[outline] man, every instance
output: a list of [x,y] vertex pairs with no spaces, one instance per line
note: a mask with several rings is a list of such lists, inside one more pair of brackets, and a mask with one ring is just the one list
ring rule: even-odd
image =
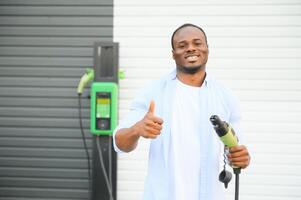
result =
[[[223,146],[213,129],[209,119],[212,114],[219,115],[221,119],[229,122],[240,139],[240,115],[236,101],[231,92],[217,82],[206,73],[206,67],[209,51],[205,32],[198,26],[191,24],[184,24],[175,30],[171,38],[173,58],[176,64],[176,70],[145,88],[134,100],[129,114],[119,125],[114,132],[114,147],[117,152],[130,152],[137,146],[138,140],[142,137],[151,139],[149,158],[148,173],[145,184],[144,200],[220,200],[224,198],[224,191],[223,184],[218,181],[218,176],[223,166]],[[232,165],[245,168],[249,165],[250,159],[247,148],[241,145],[230,149],[228,159]]]

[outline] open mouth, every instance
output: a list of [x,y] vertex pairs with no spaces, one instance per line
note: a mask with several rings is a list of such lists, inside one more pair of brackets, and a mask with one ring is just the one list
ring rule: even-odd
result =
[[187,55],[189,56],[185,56],[185,59],[190,62],[192,62],[197,61],[199,56],[197,55]]

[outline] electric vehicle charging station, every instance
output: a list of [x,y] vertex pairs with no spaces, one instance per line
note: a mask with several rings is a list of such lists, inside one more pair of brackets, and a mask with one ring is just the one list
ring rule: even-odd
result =
[[[118,60],[119,56],[118,51],[118,43],[108,42],[94,42],[94,70],[88,69],[81,79],[78,88],[79,100],[86,84],[93,80],[91,87],[90,94],[90,133],[92,134],[93,142],[92,169],[92,177],[89,170],[89,178],[91,182],[90,189],[92,189],[90,196],[90,200],[112,200],[116,199],[116,181],[117,159],[115,151],[113,150],[112,139],[112,133],[117,124],[118,102],[118,84],[119,74]],[[87,152],[87,156],[89,159],[89,155]]]

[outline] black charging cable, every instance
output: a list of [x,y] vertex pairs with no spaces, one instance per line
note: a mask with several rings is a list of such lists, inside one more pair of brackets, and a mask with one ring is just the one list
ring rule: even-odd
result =
[[92,188],[91,186],[92,182],[90,181],[92,180],[91,177],[91,173],[90,158],[89,154],[86,140],[85,136],[84,131],[82,120],[82,113],[81,98],[81,94],[78,94],[78,101],[79,107],[78,105],[79,120],[80,128],[82,137],[85,150],[87,158],[88,173],[88,177],[89,179],[88,181],[89,185],[88,183],[89,198],[87,199],[91,199],[91,192],[92,194],[91,189]]
[[[114,200],[112,189],[112,180],[110,180],[111,178],[111,174],[108,178],[108,175],[105,168],[104,161],[101,148],[100,145],[100,136],[96,136],[97,140],[96,142],[97,146],[98,153],[99,157],[100,163],[104,177],[106,183],[107,189],[109,193],[110,200]],[[112,163],[109,161],[109,171],[111,172],[111,169],[112,167],[110,163]],[[109,143],[109,149],[111,149],[111,145]],[[110,161],[111,159],[111,157],[109,157],[109,159]],[[110,150],[108,150],[109,152],[110,155]],[[109,138],[111,137],[110,135]]]
[[239,200],[239,175],[241,171],[241,168],[233,168],[233,169],[235,176],[235,200]]

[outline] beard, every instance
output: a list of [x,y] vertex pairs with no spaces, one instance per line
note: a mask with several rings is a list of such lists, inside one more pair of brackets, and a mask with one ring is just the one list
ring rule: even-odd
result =
[[183,73],[192,75],[196,73],[203,68],[203,65],[196,66],[190,67],[177,65],[177,70],[183,72]]

